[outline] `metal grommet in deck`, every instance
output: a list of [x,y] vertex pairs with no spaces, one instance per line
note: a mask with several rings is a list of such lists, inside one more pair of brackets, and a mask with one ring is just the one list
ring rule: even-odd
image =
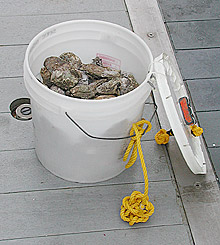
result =
[[32,119],[31,107],[30,100],[29,98],[21,98],[14,100],[10,105],[10,107],[11,115],[18,120],[28,120]]
[[21,104],[21,105],[17,107],[16,112],[16,116],[22,120],[28,120],[32,119],[31,109],[31,105],[29,104]]
[[147,36],[150,38],[151,38],[155,37],[155,33],[150,32],[146,34],[148,35]]

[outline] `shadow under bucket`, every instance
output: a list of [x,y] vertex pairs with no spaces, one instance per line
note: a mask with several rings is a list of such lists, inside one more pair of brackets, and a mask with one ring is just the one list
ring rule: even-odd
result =
[[[129,142],[129,139],[122,139],[117,141],[93,139],[87,136],[67,118],[66,113],[85,129],[89,134],[101,137],[121,137],[128,136],[133,123],[141,119],[143,112],[144,104],[151,91],[151,87],[148,82],[152,74],[152,68],[148,69],[153,61],[153,57],[149,48],[143,40],[134,33],[127,29],[117,25],[102,21],[88,20],[78,20],[61,23],[50,27],[38,34],[30,43],[27,49],[24,62],[24,77],[25,85],[31,99],[32,113],[35,135],[36,153],[41,163],[50,171],[56,175],[64,179],[84,183],[89,183],[103,181],[111,178],[122,172],[125,168],[125,163],[121,160]],[[50,56],[58,56],[65,52],[72,52],[81,58],[83,63],[88,63],[99,54],[105,57],[112,57],[115,61],[114,65],[123,71],[131,72],[134,75],[140,86],[128,93],[115,98],[100,100],[93,100],[77,99],[62,95],[50,90],[36,79],[45,59]]]

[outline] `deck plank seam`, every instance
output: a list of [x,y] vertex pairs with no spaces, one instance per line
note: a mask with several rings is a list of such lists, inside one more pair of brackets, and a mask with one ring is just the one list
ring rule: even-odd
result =
[[190,80],[194,81],[195,80],[203,80],[201,79],[205,80],[214,79],[219,79],[220,77],[218,76],[213,76],[211,77],[195,77],[183,78],[184,83],[185,82]]
[[165,153],[167,162],[169,166],[169,168],[172,174],[171,176],[173,180],[172,182],[174,186],[176,193],[177,197],[179,198],[179,202],[178,204],[179,206],[182,210],[181,214],[182,218],[182,220],[185,219],[187,227],[188,227],[189,234],[192,240],[193,245],[197,244],[195,242],[195,240],[193,234],[192,229],[190,225],[189,219],[187,215],[186,209],[184,205],[182,194],[180,190],[180,188],[178,184],[178,181],[175,174],[173,166],[171,160],[169,152],[168,147],[169,146],[165,145]]
[[181,223],[175,223],[173,224],[166,224],[154,225],[142,227],[136,227],[120,228],[117,229],[117,228],[110,229],[98,230],[85,231],[72,233],[64,233],[52,234],[39,236],[27,237],[21,237],[9,239],[0,239],[0,242],[7,241],[19,240],[26,239],[40,238],[44,238],[60,236],[65,236],[81,234],[85,234],[96,233],[104,232],[121,231],[128,231],[131,229],[139,229],[137,230],[146,229],[157,228],[164,227],[168,227],[181,226],[185,224]]
[[126,9],[117,9],[119,10],[115,9],[117,10],[108,10],[92,11],[88,11],[72,12],[56,13],[52,13],[38,14],[40,13],[34,14],[26,14],[18,15],[20,14],[10,15],[1,15],[0,18],[15,17],[25,17],[28,16],[26,17],[38,16],[36,17],[40,16],[63,15],[70,15],[77,14],[75,15],[82,14],[99,13],[104,13],[121,12],[127,12]]
[[[28,193],[45,192],[53,191],[72,190],[78,189],[93,188],[117,186],[132,185],[144,185],[144,182],[142,181],[137,181],[133,182],[118,183],[100,184],[96,184],[96,182],[93,186],[93,184],[87,185],[89,184],[85,184],[85,186],[74,186],[55,188],[50,188],[31,190],[26,190],[10,192],[0,192],[0,196],[3,195],[8,195]],[[163,180],[149,180],[149,183],[159,183],[172,182],[172,180],[170,179],[165,179]]]
[[219,21],[220,19],[220,18],[211,18],[207,19],[196,19],[182,20],[167,20],[163,22],[167,24],[168,23],[183,23],[187,22],[185,23],[192,22],[198,22],[213,21]]
[[212,47],[199,47],[185,48],[175,48],[175,50],[176,52],[181,51],[187,51],[202,50],[207,50],[216,49],[220,49],[220,46],[214,46]]

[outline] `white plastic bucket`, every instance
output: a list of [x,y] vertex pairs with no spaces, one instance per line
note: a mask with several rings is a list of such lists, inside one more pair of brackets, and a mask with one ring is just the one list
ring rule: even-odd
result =
[[[115,176],[122,172],[125,168],[125,164],[122,159],[125,150],[129,142],[129,139],[118,140],[114,141],[93,139],[87,136],[69,120],[65,113],[66,112],[84,129],[91,135],[102,137],[120,137],[128,135],[133,123],[141,119],[145,100],[149,96],[151,88],[147,82],[152,74],[148,69],[153,60],[152,54],[146,43],[135,34],[129,30],[118,25],[102,21],[88,20],[79,20],[75,21],[69,21],[52,26],[46,29],[33,38],[27,49],[24,62],[24,79],[26,88],[31,98],[33,121],[35,136],[36,153],[41,163],[50,171],[56,175],[64,179],[84,183],[88,183],[106,180]],[[120,66],[121,70],[133,73],[134,76],[141,85],[137,88],[129,93],[115,98],[102,100],[91,100],[77,99],[65,96],[52,91],[39,82],[36,77],[43,65],[44,60],[50,56],[59,56],[61,53],[71,51],[80,57],[83,63],[90,63],[97,53],[115,58],[116,63],[113,58],[113,65]]]

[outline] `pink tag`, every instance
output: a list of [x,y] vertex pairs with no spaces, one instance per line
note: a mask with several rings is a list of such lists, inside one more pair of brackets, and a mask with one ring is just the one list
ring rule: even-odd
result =
[[120,70],[121,65],[121,61],[119,59],[103,54],[98,53],[95,55],[102,59],[102,63],[104,67],[109,67],[113,69]]

